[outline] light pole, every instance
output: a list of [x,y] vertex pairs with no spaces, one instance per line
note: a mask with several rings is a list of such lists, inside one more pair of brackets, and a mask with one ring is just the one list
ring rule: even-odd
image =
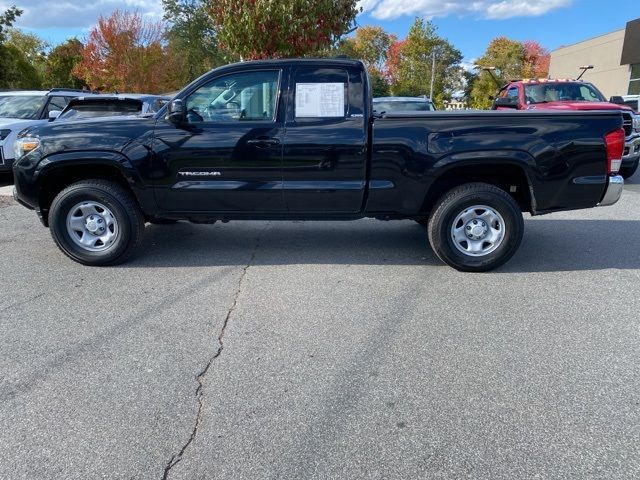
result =
[[430,93],[429,97],[432,102],[433,102],[433,90],[434,86],[435,68],[435,50],[432,50],[432,65],[431,74],[430,89]]

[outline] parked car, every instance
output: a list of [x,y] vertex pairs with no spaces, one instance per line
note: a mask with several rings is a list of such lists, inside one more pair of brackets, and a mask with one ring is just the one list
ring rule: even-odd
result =
[[628,178],[636,172],[640,159],[640,130],[634,122],[634,112],[629,106],[615,103],[606,100],[602,93],[591,83],[580,80],[527,79],[512,81],[500,89],[499,93],[493,104],[492,108],[498,110],[507,109],[530,110],[558,110],[562,111],[573,110],[579,111],[608,110],[619,111],[623,117],[625,133],[625,146],[620,173],[624,178]]
[[636,114],[640,114],[640,95],[626,95],[621,97],[624,104],[626,105],[636,112]]
[[435,111],[436,109],[431,99],[425,96],[419,97],[377,97],[373,99],[373,105],[374,111],[379,112],[415,111]]
[[161,109],[171,98],[155,95],[129,94],[120,94],[118,95],[100,95],[85,97],[79,97],[72,99],[61,113],[57,116],[56,121],[69,120],[78,120],[96,117],[132,115],[152,115]]
[[35,210],[61,250],[73,260],[90,266],[122,263],[142,240],[145,221],[185,219],[196,223],[244,219],[348,220],[371,217],[383,220],[410,219],[428,223],[428,238],[438,258],[462,271],[486,271],[505,263],[520,246],[524,227],[522,212],[536,214],[614,204],[621,196],[624,180],[617,174],[625,141],[619,111],[433,112],[373,114],[370,89],[364,65],[360,61],[332,59],[280,60],[243,62],[218,68],[191,83],[157,114],[149,118],[113,117],[49,124],[28,129],[16,143],[20,159],[14,164],[15,197],[22,205]]
[[10,171],[14,158],[14,144],[17,134],[26,127],[46,123],[50,117],[54,117],[61,112],[71,99],[80,95],[87,95],[92,93],[86,90],[78,90],[57,88],[45,91],[0,91],[0,171]]

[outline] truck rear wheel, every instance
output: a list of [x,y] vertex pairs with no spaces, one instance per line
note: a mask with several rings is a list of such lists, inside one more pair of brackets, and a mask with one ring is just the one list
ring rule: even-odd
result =
[[73,184],[61,191],[53,200],[49,215],[49,223],[52,236],[57,245],[68,257],[81,264],[93,266],[115,265],[123,262],[130,256],[142,239],[144,228],[144,217],[132,194],[117,183],[104,180],[85,180]]
[[521,242],[524,229],[524,221],[518,204],[507,192],[493,185],[482,183],[470,183],[455,188],[443,195],[437,203],[429,220],[428,237],[435,254],[444,262],[460,271],[473,272],[480,272],[492,270],[508,261],[516,252]]

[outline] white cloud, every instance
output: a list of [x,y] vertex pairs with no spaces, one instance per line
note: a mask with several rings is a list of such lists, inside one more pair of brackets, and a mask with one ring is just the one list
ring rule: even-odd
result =
[[23,13],[16,22],[16,26],[30,28],[88,28],[95,24],[100,15],[106,16],[117,9],[124,10],[137,11],[143,16],[158,19],[162,18],[162,6],[160,0],[109,0],[77,1],[61,0],[57,1],[45,0],[30,0],[26,2],[9,2],[0,0],[0,11],[3,11],[11,5],[16,3]]
[[429,18],[453,15],[461,16],[473,15],[489,19],[503,19],[526,16],[538,16],[559,8],[569,6],[574,0],[430,0],[360,0],[360,6],[375,18],[383,20],[413,15]]

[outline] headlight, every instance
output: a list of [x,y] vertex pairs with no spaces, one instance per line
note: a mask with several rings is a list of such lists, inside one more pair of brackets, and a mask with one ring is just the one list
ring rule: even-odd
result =
[[3,129],[1,130],[0,131],[0,141],[3,141],[11,132],[11,130],[9,129]]
[[640,115],[634,115],[633,118],[633,127],[636,132],[640,132]]
[[14,145],[14,156],[15,160],[17,160],[26,154],[38,148],[40,141],[37,137],[25,136],[17,139]]

